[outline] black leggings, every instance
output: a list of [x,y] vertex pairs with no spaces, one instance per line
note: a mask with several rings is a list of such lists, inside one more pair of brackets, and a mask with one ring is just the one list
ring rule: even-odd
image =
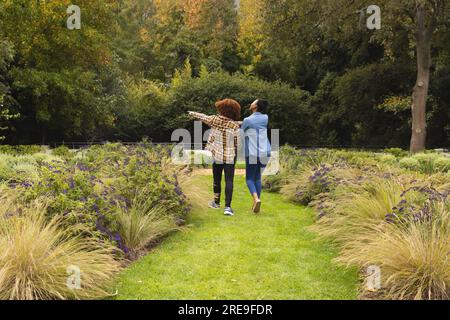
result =
[[220,204],[221,192],[222,172],[225,171],[225,180],[226,184],[225,193],[225,197],[226,207],[231,207],[232,197],[233,193],[235,168],[235,164],[221,164],[213,163],[212,169],[213,167],[214,188],[214,192],[215,200],[216,204]]

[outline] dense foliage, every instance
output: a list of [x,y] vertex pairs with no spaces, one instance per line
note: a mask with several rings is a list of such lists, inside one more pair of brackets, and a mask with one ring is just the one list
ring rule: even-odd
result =
[[[66,27],[68,0],[32,1],[21,0],[0,2],[0,128],[10,144],[42,143],[59,141],[123,140],[138,141],[145,135],[156,141],[169,141],[171,130],[190,125],[182,119],[186,108],[211,112],[213,100],[225,97],[235,98],[245,105],[257,97],[269,99],[272,105],[272,126],[282,130],[281,140],[301,145],[364,146],[408,146],[411,133],[411,94],[416,78],[416,56],[411,32],[414,22],[400,13],[409,9],[408,1],[382,1],[382,30],[369,31],[364,28],[367,15],[361,17],[353,12],[365,8],[365,1],[354,1],[351,6],[343,5],[344,1],[291,1],[241,0],[238,11],[233,0],[132,0],[118,1],[82,0],[77,3],[82,11],[82,28],[70,31]],[[433,54],[430,91],[427,104],[428,146],[448,146],[450,137],[449,119],[450,52],[448,27],[444,24],[439,26],[432,41]],[[188,60],[190,65],[189,77],[179,77]],[[447,11],[442,11],[442,21],[448,21]]]
[[[162,138],[171,134],[173,128],[191,127],[193,122],[186,117],[188,110],[204,112],[208,114],[215,114],[214,101],[231,96],[245,105],[250,105],[254,100],[254,96],[263,96],[271,103],[270,114],[270,127],[280,130],[281,141],[296,144],[308,144],[312,137],[309,116],[310,105],[308,93],[299,89],[295,89],[286,84],[279,82],[267,82],[254,77],[239,75],[231,75],[222,71],[209,72],[204,68],[197,78],[190,75],[190,69],[188,65],[175,77],[169,90],[159,92],[166,97],[160,100],[162,104],[157,106],[145,115],[148,125],[144,126],[141,133],[151,137]],[[249,110],[244,110],[243,114],[249,115]],[[293,125],[286,126],[287,121]]]

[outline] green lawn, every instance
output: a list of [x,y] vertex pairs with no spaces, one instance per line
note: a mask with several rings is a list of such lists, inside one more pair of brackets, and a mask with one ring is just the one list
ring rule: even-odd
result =
[[[306,229],[313,223],[313,212],[309,209],[286,202],[279,194],[263,194],[263,212],[258,217],[250,213],[250,200],[243,176],[237,176],[235,183],[235,193],[233,207],[236,213],[235,217],[225,217],[222,212],[195,206],[188,222],[188,227],[168,238],[150,254],[133,264],[121,274],[118,285],[118,299],[357,299],[358,278],[356,270],[345,270],[331,262],[336,253],[326,244],[316,241],[314,235]],[[192,183],[206,191],[212,183],[209,176],[195,177]]]

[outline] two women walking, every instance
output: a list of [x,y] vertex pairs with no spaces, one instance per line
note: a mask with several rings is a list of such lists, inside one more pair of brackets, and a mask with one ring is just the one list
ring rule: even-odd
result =
[[209,116],[195,112],[189,112],[189,116],[194,119],[199,120],[209,126],[211,130],[206,149],[211,152],[213,159],[213,180],[214,200],[209,204],[209,208],[220,209],[222,175],[225,174],[225,205],[224,214],[231,216],[235,214],[231,206],[233,193],[235,167],[241,145],[241,140],[244,136],[246,171],[246,182],[253,199],[253,204],[252,209],[254,213],[259,213],[261,208],[262,173],[270,158],[270,144],[267,133],[268,121],[267,111],[268,103],[263,100],[256,100],[250,107],[252,115],[240,122],[241,106],[237,101],[231,99],[227,99],[216,102],[217,115]]
[[211,132],[208,141],[206,149],[211,152],[213,159],[213,178],[214,200],[208,205],[214,209],[220,209],[222,173],[225,173],[225,215],[234,215],[231,205],[232,200],[234,179],[235,167],[240,146],[240,121],[241,107],[239,103],[231,99],[226,99],[215,103],[218,115],[209,116],[195,112],[189,112],[190,117],[203,122],[211,128]]

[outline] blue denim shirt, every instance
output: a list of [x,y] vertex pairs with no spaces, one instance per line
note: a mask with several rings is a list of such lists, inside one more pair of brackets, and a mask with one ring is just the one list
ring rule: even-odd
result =
[[270,142],[268,138],[268,123],[269,119],[268,115],[263,114],[259,112],[255,112],[250,116],[244,119],[242,126],[243,134],[245,138],[245,157],[256,157],[257,159],[266,158],[270,158],[271,148]]

